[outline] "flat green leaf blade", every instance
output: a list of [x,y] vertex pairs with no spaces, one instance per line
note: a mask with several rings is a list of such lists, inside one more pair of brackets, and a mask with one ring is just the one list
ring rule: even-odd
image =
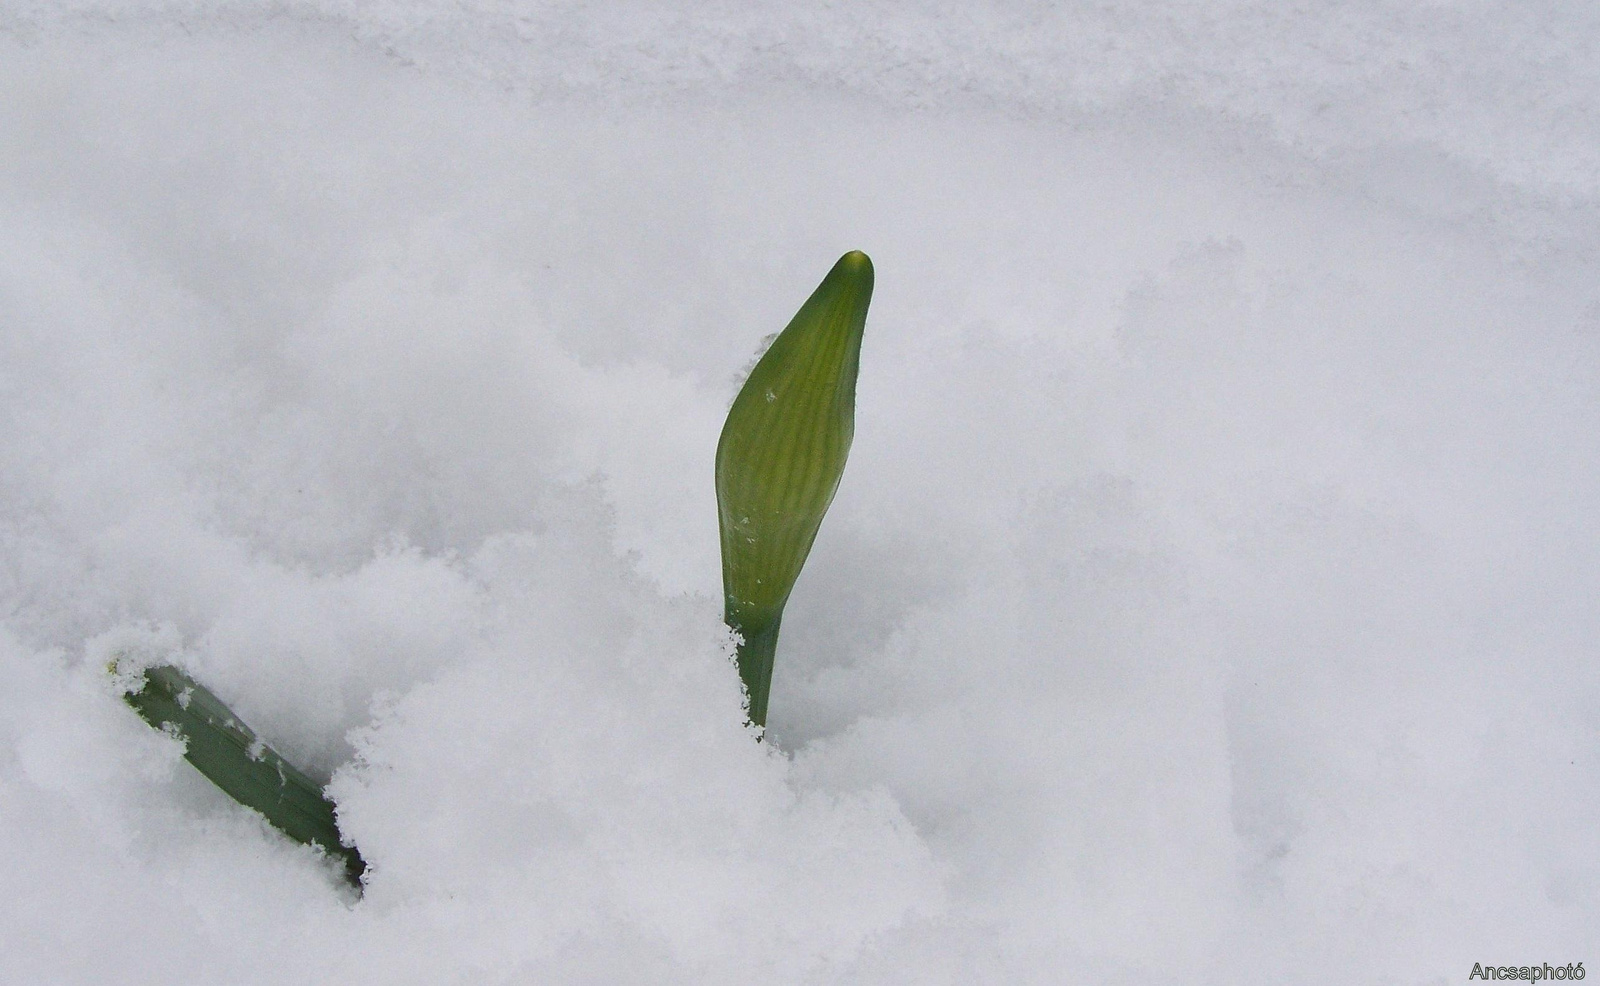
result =
[[365,865],[356,849],[342,845],[333,804],[322,794],[321,786],[268,747],[213,694],[174,666],[162,666],[145,669],[142,686],[123,697],[154,728],[170,727],[186,741],[185,758],[216,785],[240,803],[260,812],[270,823],[298,842],[316,845],[344,863],[347,877],[358,886]]
[[875,277],[870,259],[855,250],[840,259],[755,366],[731,408],[718,445],[716,475],[727,621],[747,639],[760,638],[764,655],[741,648],[741,671],[751,698],[751,719],[763,724],[771,671],[771,652],[782,611],[840,482],[853,436],[855,390],[861,342]]

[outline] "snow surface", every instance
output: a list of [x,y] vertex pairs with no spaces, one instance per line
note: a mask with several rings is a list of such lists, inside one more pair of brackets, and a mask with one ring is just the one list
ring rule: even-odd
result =
[[[13,984],[982,983],[1457,983],[1482,964],[1600,962],[1600,195],[1600,6],[1552,1],[995,3],[68,2],[0,1],[0,971]],[[720,420],[761,338],[779,329],[840,253],[857,247],[877,263],[852,463],[784,620],[767,744],[746,732],[721,610],[711,466]],[[371,870],[359,903],[320,861],[217,793],[111,694],[104,663],[127,651],[185,664],[294,761],[324,773]]]

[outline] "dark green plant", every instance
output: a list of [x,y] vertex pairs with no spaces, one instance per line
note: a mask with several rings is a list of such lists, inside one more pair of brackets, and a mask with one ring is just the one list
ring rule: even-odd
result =
[[860,347],[874,282],[873,266],[866,254],[852,250],[836,264],[755,366],[731,407],[715,456],[726,621],[741,637],[736,658],[748,696],[750,721],[765,726],[776,645],[782,612],[842,477],[854,430],[854,402]]
[[356,848],[344,844],[336,822],[334,806],[322,793],[322,787],[263,743],[250,728],[238,719],[215,695],[174,666],[146,668],[123,698],[153,727],[172,731],[185,742],[185,758],[200,772],[238,802],[261,813],[268,822],[296,841],[318,847],[343,864],[345,877],[358,889],[365,864]]

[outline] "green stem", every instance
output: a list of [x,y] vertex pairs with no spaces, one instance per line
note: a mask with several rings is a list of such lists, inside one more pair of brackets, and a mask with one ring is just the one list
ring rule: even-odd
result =
[[344,845],[336,821],[334,805],[323,795],[321,786],[266,745],[213,694],[174,666],[146,668],[141,686],[123,697],[155,729],[172,728],[185,742],[185,759],[236,801],[261,813],[269,823],[300,843],[316,846],[344,864],[346,878],[358,889],[365,864],[356,848]]
[[737,661],[740,674],[749,696],[749,720],[757,726],[765,727],[775,653],[781,619],[781,612],[776,616],[754,628],[734,626],[743,639],[737,648]]

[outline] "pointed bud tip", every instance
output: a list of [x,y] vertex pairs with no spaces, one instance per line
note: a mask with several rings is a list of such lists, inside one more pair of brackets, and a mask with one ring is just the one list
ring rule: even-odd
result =
[[873,266],[871,260],[864,252],[856,250],[845,253],[836,264],[836,269],[853,274],[871,276],[873,272]]

